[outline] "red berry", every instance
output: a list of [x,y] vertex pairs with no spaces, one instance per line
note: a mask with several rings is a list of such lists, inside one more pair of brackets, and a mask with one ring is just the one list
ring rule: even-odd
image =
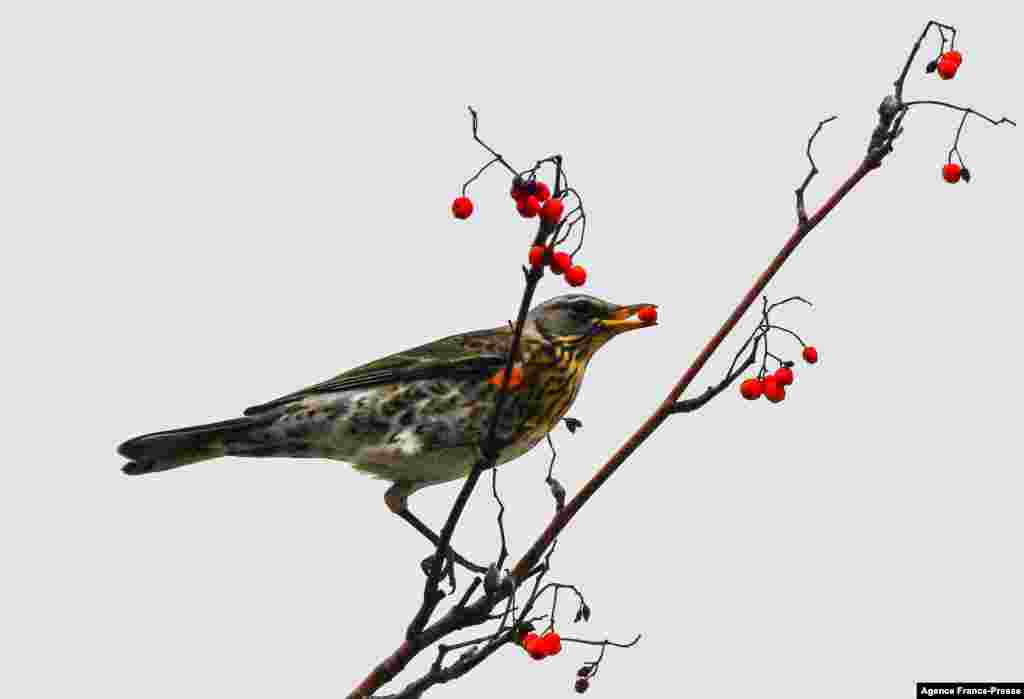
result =
[[640,321],[650,323],[657,321],[658,317],[658,313],[656,307],[652,306],[646,306],[638,312],[637,316]]
[[572,267],[572,259],[566,252],[556,252],[551,256],[550,263],[550,269],[555,274],[562,274]]
[[961,64],[963,59],[962,55],[959,51],[955,50],[950,50],[950,51],[943,53],[939,60],[951,60],[958,68]]
[[815,364],[818,360],[818,353],[815,347],[811,346],[805,346],[803,350],[802,355],[805,361],[810,364]]
[[575,685],[575,691],[581,694],[586,692],[589,687],[589,679],[581,677],[576,680]]
[[762,382],[756,378],[749,378],[741,383],[740,390],[742,396],[748,400],[757,400],[763,393],[763,389]]
[[545,656],[550,656],[557,655],[561,650],[561,640],[559,634],[555,632],[550,632],[542,636],[538,642],[538,647],[544,652]]
[[574,265],[569,268],[565,273],[565,277],[570,286],[577,287],[581,286],[586,283],[587,275],[585,270],[582,266]]
[[551,196],[550,190],[546,184],[538,180],[535,185],[535,195],[540,202],[546,202]]
[[770,375],[764,378],[763,383],[763,389],[765,397],[771,402],[776,403],[782,401],[785,397],[785,388],[774,376]]
[[945,181],[949,183],[956,183],[960,180],[961,174],[961,166],[955,163],[946,163],[942,169],[942,175]]
[[521,197],[517,201],[517,209],[521,216],[525,218],[531,218],[536,217],[540,209],[540,204],[537,198],[531,195]]
[[454,216],[459,219],[466,219],[473,213],[473,205],[470,199],[461,195],[453,201],[451,209]]
[[536,633],[530,632],[523,637],[522,645],[533,660],[540,660],[547,656],[541,644],[541,638]]
[[564,209],[563,201],[559,198],[547,200],[540,211],[540,218],[545,222],[551,224],[557,224],[561,217]]
[[790,367],[780,367],[775,371],[774,375],[780,384],[783,386],[791,385],[794,380],[794,374]]
[[529,257],[528,257],[531,267],[536,268],[543,266],[546,252],[546,247],[538,245],[531,247],[529,253]]
[[939,60],[937,67],[938,75],[944,80],[952,79],[955,75],[959,65],[953,60],[946,58],[944,58]]

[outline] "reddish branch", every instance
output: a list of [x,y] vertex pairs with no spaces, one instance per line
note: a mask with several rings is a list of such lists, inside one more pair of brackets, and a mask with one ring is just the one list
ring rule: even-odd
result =
[[[880,166],[902,132],[902,120],[911,107],[926,104],[941,106],[981,117],[992,124],[1015,123],[1005,118],[996,120],[968,108],[935,101],[903,101],[904,80],[931,27],[939,29],[945,51],[947,30],[955,37],[955,28],[930,21],[915,44],[894,86],[894,94],[888,95],[878,108],[878,122],[871,135],[866,155],[856,168],[812,216],[807,216],[804,207],[804,191],[818,171],[811,156],[811,144],[824,125],[835,117],[820,122],[807,144],[810,172],[796,192],[798,224],[787,241],[654,412],[564,507],[558,508],[552,520],[499,586],[487,585],[484,595],[472,605],[467,602],[481,583],[478,577],[456,605],[433,624],[426,625],[442,596],[438,590],[444,556],[455,525],[481,472],[493,465],[496,452],[493,425],[483,449],[485,457],[471,472],[446,523],[427,584],[423,605],[407,632],[407,639],[348,695],[349,699],[365,699],[398,674],[421,651],[452,632],[495,619],[494,607],[515,595],[520,586],[531,577],[538,576],[537,584],[548,567],[540,564],[541,558],[582,507],[642,443],[672,414],[690,411],[706,403],[753,361],[753,355],[723,382],[697,398],[680,401],[681,396],[798,246],[865,177]],[[516,642],[517,625],[482,640],[483,648],[474,647],[446,668],[440,663],[449,650],[467,645],[443,646],[429,673],[392,697],[418,697],[432,686],[463,675],[506,644]],[[518,342],[525,313],[540,274],[527,272],[527,283],[514,336]],[[477,139],[499,162],[508,166],[498,154]],[[534,244],[541,244],[547,233],[542,227]],[[536,599],[534,594],[522,615]],[[474,135],[476,139],[476,116],[474,112]],[[562,164],[557,160],[559,174]]]

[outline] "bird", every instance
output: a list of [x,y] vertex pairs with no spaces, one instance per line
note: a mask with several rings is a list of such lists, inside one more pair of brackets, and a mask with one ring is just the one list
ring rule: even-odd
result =
[[590,295],[576,293],[558,296],[534,306],[525,317],[518,354],[506,381],[505,371],[514,336],[512,324],[457,334],[384,357],[276,399],[245,409],[240,418],[140,435],[118,445],[117,452],[130,461],[121,468],[126,475],[151,474],[225,456],[325,458],[349,463],[355,469],[391,483],[384,497],[388,509],[402,517],[436,545],[439,537],[408,509],[408,496],[425,487],[464,478],[479,460],[503,381],[507,394],[494,435],[500,448],[494,466],[512,461],[532,449],[560,423],[577,397],[589,361],[610,339],[627,331],[657,325],[657,321],[636,319],[640,310],[656,304],[617,305]]

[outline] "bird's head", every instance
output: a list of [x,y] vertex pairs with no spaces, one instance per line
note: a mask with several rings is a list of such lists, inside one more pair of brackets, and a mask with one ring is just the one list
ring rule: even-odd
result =
[[560,343],[579,344],[589,356],[613,337],[626,331],[657,325],[657,320],[640,320],[634,317],[642,308],[657,306],[647,303],[622,306],[586,294],[568,294],[553,298],[531,309],[527,319],[533,322],[539,333],[549,340]]

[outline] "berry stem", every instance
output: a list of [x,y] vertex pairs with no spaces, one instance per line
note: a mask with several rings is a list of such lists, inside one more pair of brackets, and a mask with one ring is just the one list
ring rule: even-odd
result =
[[467,106],[472,118],[472,133],[473,139],[493,156],[495,162],[499,162],[515,176],[517,173],[513,167],[498,153],[478,137],[478,112],[471,106]]
[[780,326],[772,324],[767,326],[766,330],[778,330],[787,333],[795,338],[802,346],[806,346],[805,344],[798,334],[791,330],[787,328]]
[[950,103],[938,100],[915,100],[901,104],[903,109],[906,112],[910,107],[922,105],[930,105],[943,107],[968,114],[972,114],[984,120],[990,124],[996,126],[1007,123],[1013,126],[1017,126],[1016,122],[1004,116],[997,120],[973,109],[969,107],[963,107]]
[[461,192],[463,197],[467,197],[467,190],[468,186],[482,175],[489,167],[498,162],[502,162],[500,156],[496,156],[489,161],[478,170],[479,171],[463,184]]

